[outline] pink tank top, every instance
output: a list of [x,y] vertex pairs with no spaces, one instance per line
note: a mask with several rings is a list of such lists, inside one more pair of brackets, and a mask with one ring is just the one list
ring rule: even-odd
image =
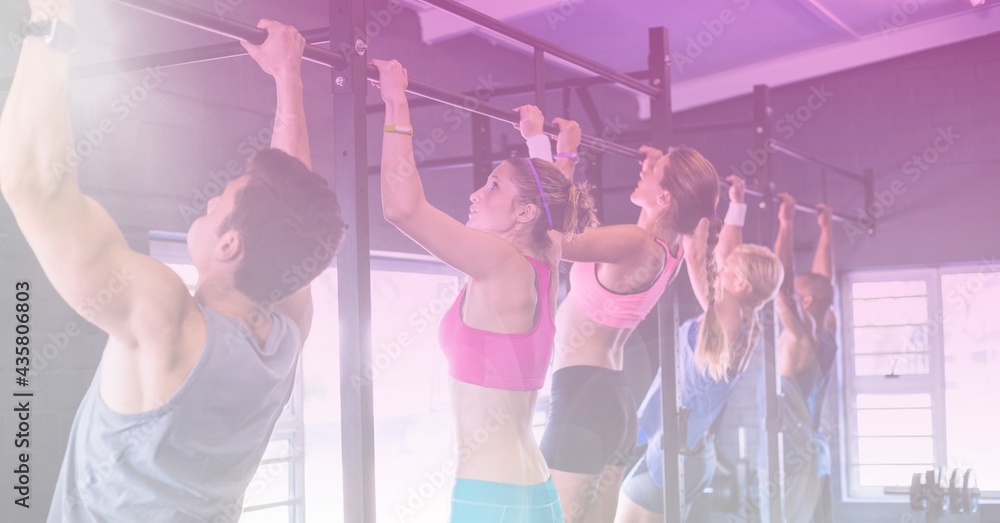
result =
[[534,327],[527,332],[508,334],[491,332],[470,327],[462,320],[461,313],[466,287],[463,287],[452,306],[441,319],[439,330],[439,341],[449,366],[449,375],[456,380],[485,387],[509,390],[533,390],[542,388],[550,364],[555,334],[555,326],[551,315],[550,284],[552,269],[547,264],[526,256],[534,268],[538,292],[537,305],[538,314]]
[[668,284],[676,275],[683,260],[683,249],[679,248],[677,257],[672,257],[665,243],[656,239],[666,253],[665,264],[657,278],[647,290],[632,294],[618,294],[607,289],[597,280],[597,264],[593,262],[574,263],[570,271],[570,291],[565,300],[590,320],[613,328],[635,328],[646,316],[658,301]]

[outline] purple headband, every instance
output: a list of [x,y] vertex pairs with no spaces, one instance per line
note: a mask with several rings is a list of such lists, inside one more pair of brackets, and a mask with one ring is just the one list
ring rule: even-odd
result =
[[536,182],[543,204],[547,218],[549,229],[554,229],[553,223],[549,207],[547,202],[539,175],[530,158],[525,158],[526,163],[528,164]]
[[711,221],[718,219],[718,216],[716,212],[714,212],[707,218]]

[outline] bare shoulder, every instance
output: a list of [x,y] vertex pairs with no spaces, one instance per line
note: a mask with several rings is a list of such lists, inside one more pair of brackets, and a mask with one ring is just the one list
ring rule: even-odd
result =
[[614,263],[622,263],[634,258],[636,254],[648,249],[649,243],[653,241],[649,234],[641,228],[635,225],[613,225],[609,226],[592,227],[581,233],[573,236],[562,243],[562,257],[568,261]]

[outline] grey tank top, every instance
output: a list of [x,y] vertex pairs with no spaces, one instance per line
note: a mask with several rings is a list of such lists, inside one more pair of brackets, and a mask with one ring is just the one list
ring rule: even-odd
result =
[[256,471],[276,423],[293,390],[294,377],[303,341],[297,328],[288,317],[275,313],[273,327],[262,347],[246,327],[207,308],[201,307],[207,326],[206,342],[201,356],[177,392],[160,408],[140,414],[120,414],[109,409],[99,395],[100,367],[77,412],[48,517],[48,523],[130,522],[225,523],[238,521],[241,512],[243,494]]

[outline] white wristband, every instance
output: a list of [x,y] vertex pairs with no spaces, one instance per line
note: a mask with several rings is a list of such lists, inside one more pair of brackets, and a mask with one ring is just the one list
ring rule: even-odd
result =
[[741,227],[744,226],[747,209],[747,204],[743,203],[730,202],[724,221],[724,224],[737,226]]
[[529,157],[544,160],[549,162],[553,162],[551,141],[545,134],[539,134],[526,139],[526,143],[528,147]]

